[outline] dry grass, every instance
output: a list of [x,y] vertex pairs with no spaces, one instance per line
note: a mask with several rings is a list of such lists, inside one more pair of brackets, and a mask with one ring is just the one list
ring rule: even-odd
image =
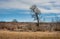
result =
[[7,31],[0,31],[0,39],[60,39],[60,33],[54,32],[19,32]]

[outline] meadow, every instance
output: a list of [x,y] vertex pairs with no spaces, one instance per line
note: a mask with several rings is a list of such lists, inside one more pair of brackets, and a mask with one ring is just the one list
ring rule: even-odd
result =
[[0,31],[0,39],[60,39],[60,32],[21,32],[9,31]]

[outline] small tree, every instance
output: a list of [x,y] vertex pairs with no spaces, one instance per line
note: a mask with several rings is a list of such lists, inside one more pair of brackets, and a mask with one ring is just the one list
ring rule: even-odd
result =
[[19,22],[15,19],[14,18],[12,22]]
[[34,20],[37,20],[37,26],[39,26],[39,15],[40,11],[37,7],[36,5],[32,5],[30,9],[32,9],[30,10],[34,12],[34,13],[32,17],[34,17]]

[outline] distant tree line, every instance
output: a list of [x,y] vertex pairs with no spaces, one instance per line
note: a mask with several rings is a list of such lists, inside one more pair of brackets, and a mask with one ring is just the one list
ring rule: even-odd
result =
[[[11,22],[18,22],[17,19],[12,19],[14,20],[10,21]],[[0,21],[1,22],[8,22],[6,21]]]

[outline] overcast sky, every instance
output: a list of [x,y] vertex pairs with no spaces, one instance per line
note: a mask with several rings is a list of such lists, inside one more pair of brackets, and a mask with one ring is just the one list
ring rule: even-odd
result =
[[[32,16],[31,18],[31,13],[32,13],[29,8],[33,5],[36,5],[39,9],[41,12],[41,21],[45,21],[48,22],[52,21],[52,17],[53,19],[57,19],[55,17],[57,16],[60,20],[60,0],[0,0],[0,21],[13,21],[11,20],[16,19],[21,22],[32,22],[33,20]],[[44,19],[46,20],[43,20]]]

